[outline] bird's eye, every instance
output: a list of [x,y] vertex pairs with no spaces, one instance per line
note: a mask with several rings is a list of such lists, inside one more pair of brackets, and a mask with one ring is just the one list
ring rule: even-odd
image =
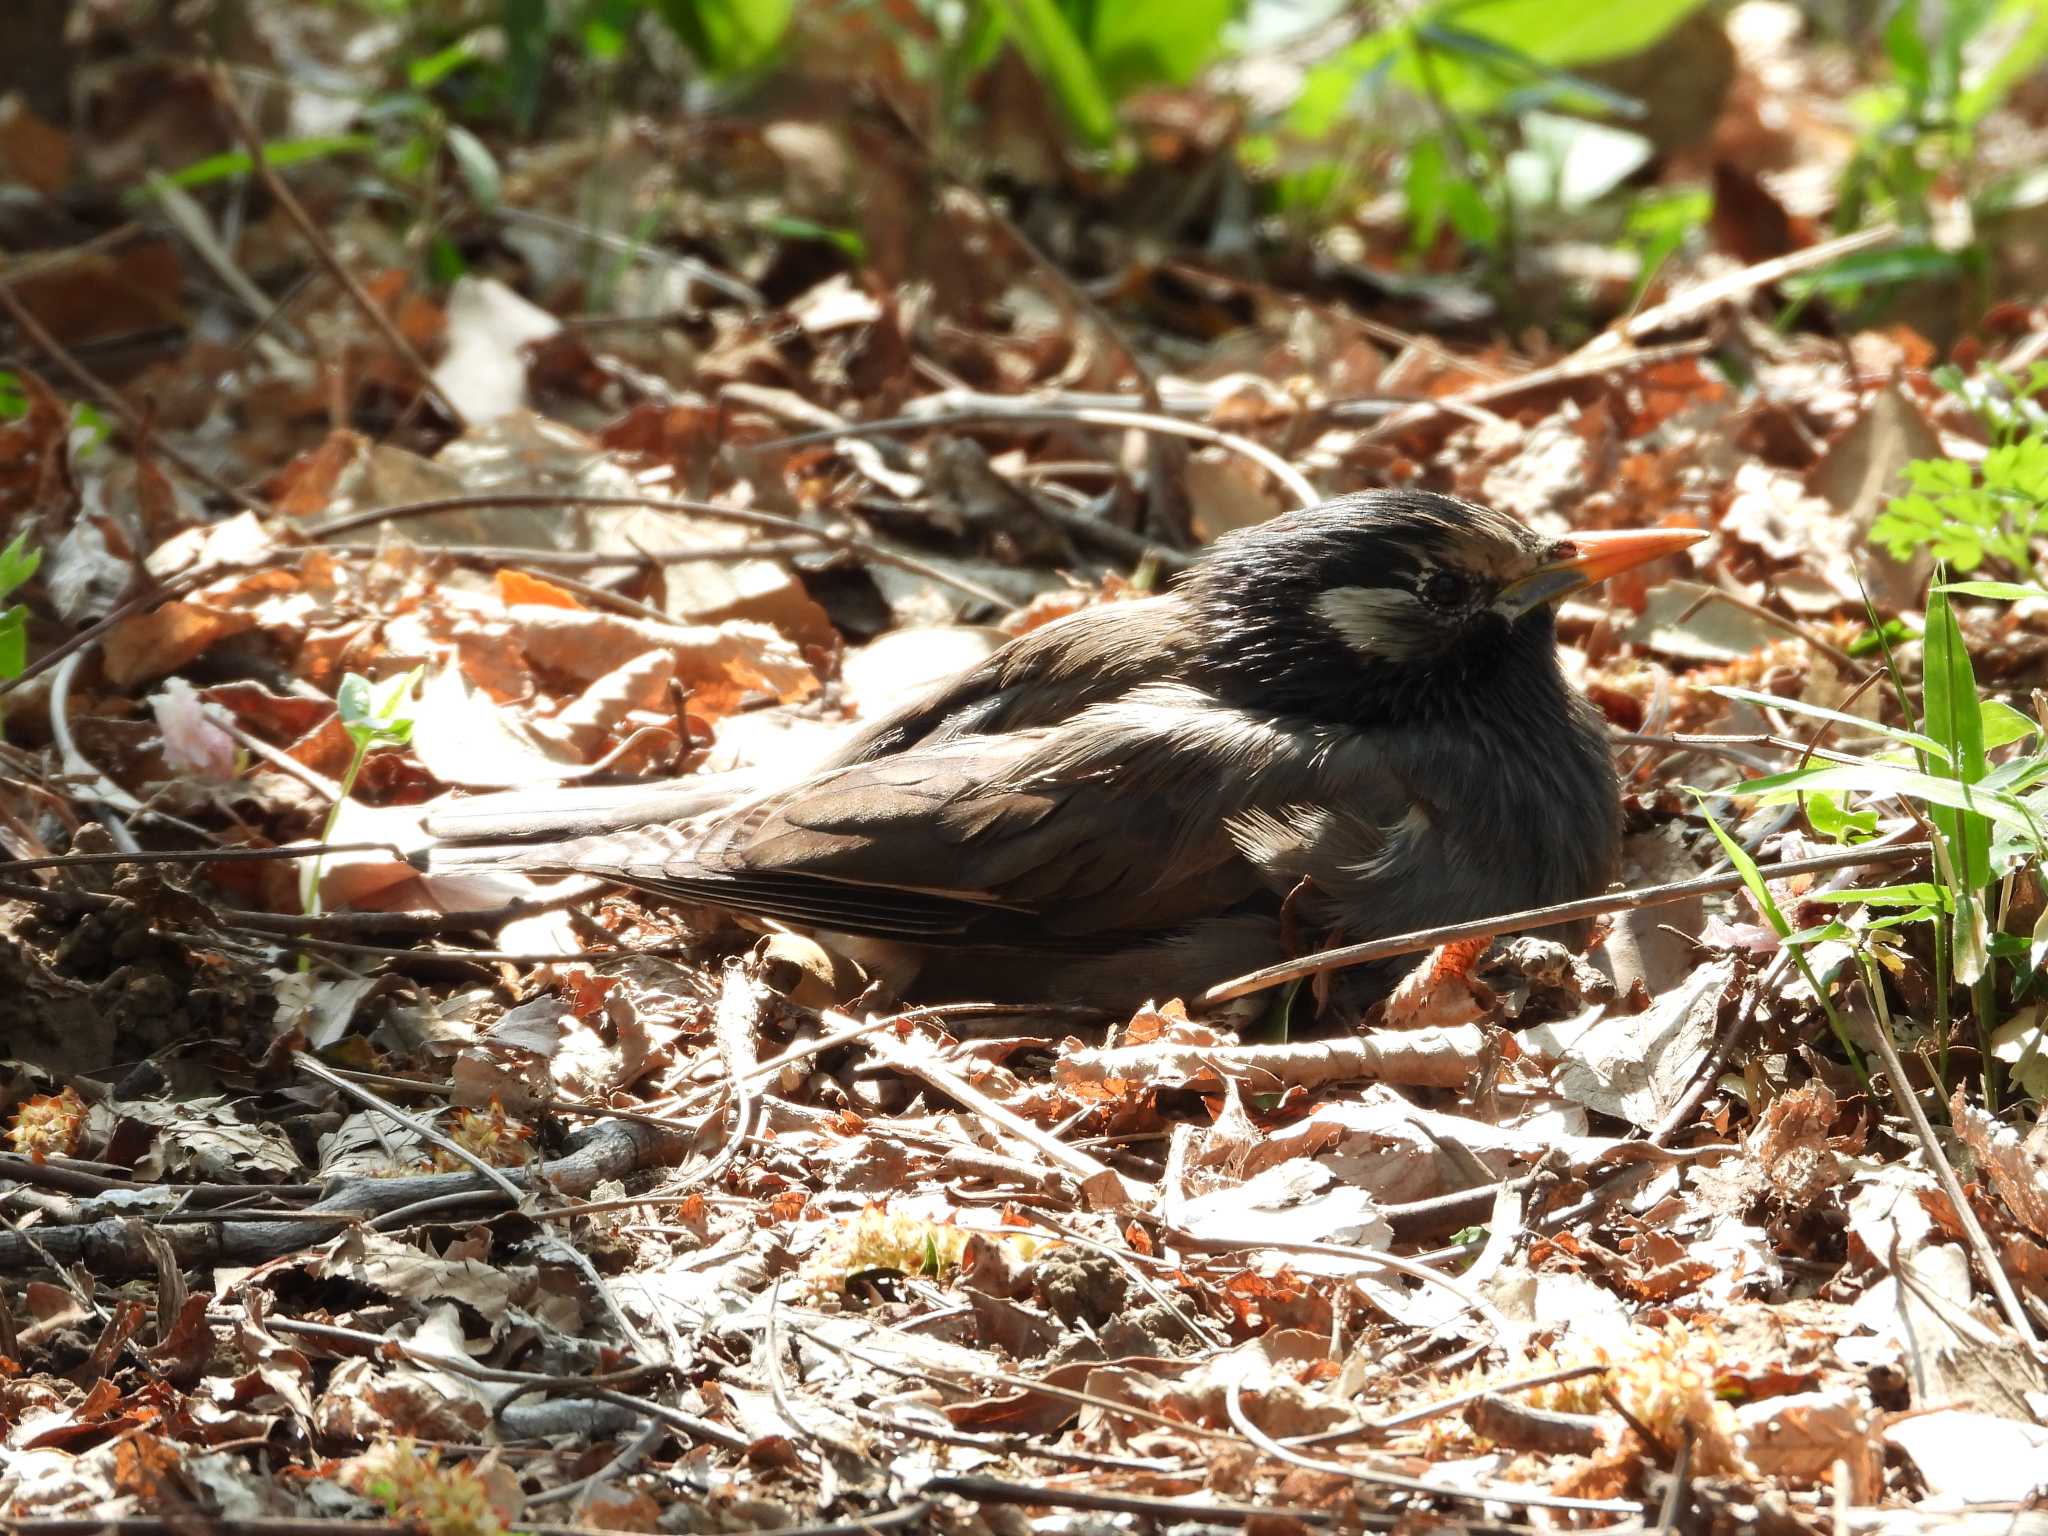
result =
[[1450,607],[1460,602],[1466,596],[1467,584],[1463,578],[1453,572],[1439,571],[1430,576],[1422,586],[1422,595],[1431,604],[1441,607]]

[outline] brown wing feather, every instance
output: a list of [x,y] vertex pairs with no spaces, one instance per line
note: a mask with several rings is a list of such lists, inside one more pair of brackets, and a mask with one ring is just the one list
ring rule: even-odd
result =
[[1320,795],[1334,756],[1346,754],[1361,810],[1399,814],[1400,791],[1373,768],[1377,758],[1359,742],[1259,721],[1177,687],[1154,687],[1096,707],[1062,729],[952,738],[837,769],[712,823],[686,857],[631,871],[634,882],[744,910],[882,936],[981,943],[1151,932],[1230,911],[1255,895],[1275,901],[1293,883],[1293,872],[1251,854],[1236,822],[1246,811],[1276,813]]

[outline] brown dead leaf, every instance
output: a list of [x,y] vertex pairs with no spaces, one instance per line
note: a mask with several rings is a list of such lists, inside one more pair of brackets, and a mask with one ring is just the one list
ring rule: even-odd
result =
[[1860,1393],[1845,1387],[1772,1398],[1736,1407],[1737,1445],[1759,1472],[1804,1486],[1825,1485],[1840,1462],[1849,1468],[1849,1497],[1859,1503],[1867,1501],[1881,1484],[1881,1455],[1871,1434],[1870,1411]]
[[370,449],[370,443],[360,434],[343,428],[330,432],[316,448],[300,454],[262,484],[261,491],[280,515],[293,518],[311,517],[327,509],[345,473]]
[[16,367],[14,373],[27,402],[26,412],[14,421],[0,421],[0,515],[11,521],[16,515],[35,514],[45,519],[46,530],[53,536],[62,531],[57,516],[68,509],[71,496],[68,445],[69,413],[64,405],[33,371]]
[[1952,1122],[1975,1158],[1981,1171],[2013,1217],[2037,1237],[2048,1240],[2048,1117],[2039,1118],[2026,1137],[1972,1105],[1958,1086],[1951,1100]]
[[71,344],[168,326],[183,328],[184,318],[181,297],[183,274],[177,244],[167,239],[143,237],[111,249],[89,248],[68,252],[10,281],[19,300],[59,341]]
[[1783,1095],[1768,1106],[1751,1141],[1759,1166],[1781,1199],[1794,1208],[1810,1206],[1828,1190],[1846,1179],[1852,1170],[1843,1153],[1857,1150],[1853,1145],[1838,1148],[1830,1133],[1839,1105],[1826,1085],[1817,1081]]
[[1425,962],[1406,974],[1387,999],[1382,1021],[1390,1031],[1429,1027],[1446,1028],[1475,1023],[1490,1016],[1494,1003],[1493,991],[1473,974],[1473,966],[1493,941],[1479,938],[1441,946],[1430,953]]
[[71,177],[72,148],[69,134],[38,116],[21,92],[10,92],[0,99],[0,172],[49,199],[61,193]]
[[126,687],[171,673],[198,657],[219,641],[255,627],[252,615],[175,599],[120,623],[107,635],[102,650],[107,677],[118,686]]
[[821,683],[792,643],[764,626],[736,620],[717,626],[672,626],[616,615],[521,604],[510,616],[535,664],[583,683],[593,682],[649,650],[660,648],[673,655],[678,680],[691,691],[691,710],[711,721],[732,712],[747,695],[764,693],[785,704],[799,701],[817,692]]

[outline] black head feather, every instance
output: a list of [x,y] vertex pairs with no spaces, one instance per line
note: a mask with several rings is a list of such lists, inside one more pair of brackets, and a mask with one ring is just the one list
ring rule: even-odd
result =
[[1375,491],[1346,496],[1226,535],[1215,543],[1180,586],[1204,645],[1202,664],[1221,694],[1250,708],[1362,725],[1386,725],[1503,709],[1513,716],[1557,700],[1565,687],[1556,660],[1552,610],[1544,604],[1511,621],[1491,606],[1501,587],[1540,563],[1550,543],[1509,516],[1451,496],[1419,491]]

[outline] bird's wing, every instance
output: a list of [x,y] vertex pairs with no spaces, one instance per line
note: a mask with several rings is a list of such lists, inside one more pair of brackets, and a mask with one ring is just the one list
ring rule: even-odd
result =
[[830,753],[784,772],[779,765],[637,785],[532,788],[450,799],[428,811],[424,829],[441,844],[502,844],[628,834],[656,824],[689,820],[785,783],[805,772],[890,755],[924,742],[1053,725],[1148,678],[1173,674],[1180,658],[1173,639],[1183,631],[1175,598],[1162,597],[1089,607],[1014,639],[987,658],[847,737]]
[[1405,803],[1359,738],[1251,717],[1182,687],[1160,685],[1087,710],[1058,728],[951,738],[837,769],[747,806],[701,830],[687,852],[668,853],[660,843],[623,858],[605,859],[586,849],[559,867],[802,924],[927,943],[1086,939],[1162,929],[1231,910],[1251,896],[1283,894],[1295,879],[1284,858],[1265,859],[1243,828],[1247,815],[1279,821],[1314,799],[1337,758],[1345,759],[1361,802],[1346,811],[1364,849],[1372,825],[1398,818]]

